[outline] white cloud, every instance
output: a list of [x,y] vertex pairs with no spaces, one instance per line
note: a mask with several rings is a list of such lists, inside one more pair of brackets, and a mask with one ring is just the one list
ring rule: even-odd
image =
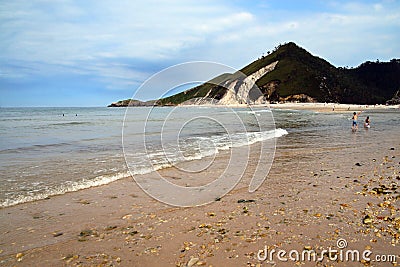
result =
[[[73,72],[96,76],[111,87],[131,88],[132,84],[153,74],[146,69],[136,65],[134,70],[127,60],[137,60],[151,62],[155,64],[160,61],[182,62],[188,60],[214,60],[237,67],[241,67],[281,42],[294,41],[315,53],[338,65],[351,65],[366,60],[368,56],[382,58],[393,56],[399,51],[400,9],[396,2],[385,1],[366,4],[359,2],[330,2],[330,10],[303,13],[288,9],[276,12],[268,6],[252,9],[249,2],[181,1],[110,1],[30,1],[3,1],[0,6],[0,62],[21,62],[37,71],[22,70],[35,75],[38,73]],[[12,75],[13,67],[2,72]]]
[[27,60],[51,63],[55,63],[85,60],[102,57],[115,58],[140,58],[150,60],[176,56],[179,51],[204,40],[204,36],[220,32],[252,20],[252,15],[247,12],[233,12],[228,8],[212,5],[202,5],[191,1],[147,2],[126,1],[116,4],[112,1],[84,2],[77,4],[71,1],[55,2],[34,1],[34,5],[21,1],[15,1],[4,5],[0,14],[2,43],[0,44],[1,52],[0,57],[21,60]]

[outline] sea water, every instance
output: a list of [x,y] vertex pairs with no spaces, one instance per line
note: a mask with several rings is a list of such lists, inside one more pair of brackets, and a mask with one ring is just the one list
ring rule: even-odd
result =
[[298,146],[317,145],[321,147],[365,145],[370,145],[383,136],[390,136],[393,140],[394,146],[399,145],[400,113],[396,110],[370,111],[361,115],[360,120],[364,118],[366,114],[371,115],[372,128],[364,131],[361,120],[359,132],[351,133],[351,113],[320,113],[308,111],[270,110],[263,108],[186,107],[134,107],[130,108],[0,108],[0,208],[104,184],[132,175],[147,173],[172,166],[180,162],[198,160],[231,148],[249,145],[267,140],[282,138],[281,148],[294,149]]

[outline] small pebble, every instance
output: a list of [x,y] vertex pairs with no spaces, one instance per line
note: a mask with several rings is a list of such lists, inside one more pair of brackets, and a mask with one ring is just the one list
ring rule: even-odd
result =
[[236,202],[239,203],[253,203],[256,201],[252,199],[246,200],[244,199],[240,199]]
[[365,224],[369,224],[373,222],[372,218],[368,215],[366,215],[363,219],[363,223]]
[[199,258],[196,258],[194,257],[190,259],[187,264],[188,267],[191,267],[196,264],[199,260]]
[[21,261],[24,255],[23,253],[17,253],[16,256],[17,261]]
[[57,237],[63,235],[63,233],[61,232],[54,232],[53,235],[53,237]]

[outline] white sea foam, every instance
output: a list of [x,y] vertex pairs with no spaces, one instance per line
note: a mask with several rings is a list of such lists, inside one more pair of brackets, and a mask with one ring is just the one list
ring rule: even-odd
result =
[[45,199],[52,196],[65,194],[65,193],[77,191],[89,188],[108,184],[117,180],[124,178],[129,177],[129,174],[125,172],[107,176],[98,176],[93,179],[88,179],[77,182],[73,182],[66,184],[50,189],[46,190],[45,192],[37,193],[31,192],[35,194],[25,196],[21,196],[16,198],[10,199],[6,199],[0,203],[0,207],[2,208],[19,204],[27,202],[30,202],[38,200]]
[[[183,156],[180,150],[176,153],[161,151],[157,150],[143,155],[139,155],[138,158],[142,157],[142,159],[128,164],[130,168],[131,173],[125,172],[121,172],[111,175],[101,175],[91,179],[86,179],[74,182],[67,182],[62,185],[39,192],[36,190],[31,190],[30,195],[22,195],[18,197],[7,198],[0,203],[0,208],[11,206],[19,204],[44,199],[53,196],[108,184],[131,175],[138,175],[145,174],[171,167],[178,163],[186,161],[199,160],[203,158],[218,154],[219,151],[228,150],[234,147],[238,147],[250,145],[270,139],[280,137],[289,133],[285,130],[280,128],[274,130],[259,132],[236,133],[231,135],[224,135],[205,137],[191,137],[191,141],[187,146],[182,148],[187,150],[189,155]],[[201,147],[201,149],[193,150],[193,147],[198,148],[205,141],[210,141],[211,146]],[[143,157],[147,157],[150,161],[143,160]]]
[[[228,149],[250,145],[267,140],[281,137],[289,133],[284,129],[279,128],[277,129],[268,131],[258,132],[237,133],[230,135],[225,134],[225,135],[205,137],[191,137],[191,143],[188,145],[179,147],[181,150],[174,153],[161,151],[157,150],[153,152],[149,152],[145,154],[140,154],[133,157],[130,154],[127,158],[128,165],[132,175],[138,175],[145,174],[171,167],[178,163],[186,161],[199,160],[208,157],[213,156],[221,151],[230,150]],[[206,140],[210,140],[211,146],[201,146],[201,149],[194,150],[193,148],[196,148],[201,145],[200,143]],[[182,156],[186,153],[189,155]]]

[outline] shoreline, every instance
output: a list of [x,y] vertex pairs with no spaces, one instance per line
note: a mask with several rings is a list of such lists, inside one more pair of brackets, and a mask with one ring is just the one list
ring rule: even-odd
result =
[[[399,237],[393,236],[399,212],[395,208],[399,200],[391,192],[387,194],[373,193],[382,185],[389,186],[400,173],[400,148],[395,137],[377,140],[373,148],[365,146],[355,147],[350,144],[344,144],[339,147],[333,145],[321,148],[317,145],[294,146],[284,137],[278,140],[275,160],[267,180],[255,193],[248,193],[249,172],[244,177],[235,189],[220,199],[208,205],[190,208],[179,208],[166,205],[151,198],[143,192],[131,178],[125,178],[105,185],[68,193],[42,200],[0,209],[2,240],[0,246],[0,263],[5,266],[22,266],[39,264],[43,266],[111,265],[118,266],[187,266],[191,260],[200,266],[232,266],[257,265],[273,266],[274,262],[263,262],[256,259],[257,252],[265,246],[276,249],[316,249],[333,246],[340,237],[346,239],[353,250],[369,248],[375,253],[398,254]],[[173,180],[181,178],[174,169],[163,169],[162,174]],[[230,153],[223,153],[215,159],[222,164]],[[344,266],[333,261],[323,260],[326,264]],[[371,222],[364,223],[367,215],[371,217]],[[204,173],[204,178],[209,179],[213,175]],[[383,218],[394,218],[393,224]]]
[[268,104],[263,104],[251,105],[243,104],[221,105],[204,104],[198,105],[178,105],[175,107],[212,107],[243,108],[263,108],[267,107],[271,109],[294,110],[304,110],[320,112],[351,112],[363,110],[400,110],[400,105],[385,105],[381,104],[373,105],[346,104],[330,103],[280,103],[272,104],[266,103]]
[[271,108],[282,109],[306,110],[312,111],[323,112],[349,112],[369,110],[400,110],[400,105],[367,105],[347,104],[325,103],[282,103],[280,104],[271,104],[270,106]]
[[[382,110],[400,110],[400,105],[390,106],[381,105],[373,106],[365,106],[350,104],[342,104],[338,105],[333,103],[281,103],[279,104],[271,104],[271,109],[282,110],[304,110],[325,113],[343,113],[357,111],[361,110],[363,111],[367,110],[371,111]],[[108,182],[99,181],[100,183],[96,185],[85,185],[80,188],[72,190],[69,190],[54,194],[47,194],[41,197],[37,198],[33,197],[27,201],[19,201],[21,200],[11,201],[12,202],[17,202],[10,205],[4,206],[6,205],[0,206],[0,209],[2,209],[26,203],[32,203],[57,196],[61,196],[65,194],[71,193],[98,187],[105,186],[121,179],[126,179],[131,177],[129,173],[125,172],[121,177],[122,172],[109,176],[113,179],[109,179],[109,177],[105,177]],[[209,106],[205,105],[196,106],[190,105],[184,107],[200,107],[204,106],[211,107],[220,107],[213,105]],[[245,105],[234,105],[231,107],[248,107]],[[257,105],[253,107],[266,107],[263,105]],[[335,111],[331,111],[331,107],[335,107]],[[115,176],[120,176],[119,178],[114,179]]]

